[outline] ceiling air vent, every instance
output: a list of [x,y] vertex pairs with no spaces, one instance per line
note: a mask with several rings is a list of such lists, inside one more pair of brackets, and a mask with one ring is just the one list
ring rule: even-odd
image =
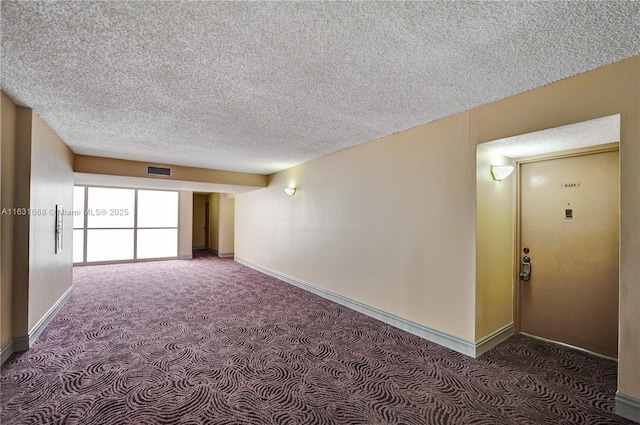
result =
[[148,175],[163,176],[171,176],[171,169],[167,167],[149,166],[146,167],[146,172]]

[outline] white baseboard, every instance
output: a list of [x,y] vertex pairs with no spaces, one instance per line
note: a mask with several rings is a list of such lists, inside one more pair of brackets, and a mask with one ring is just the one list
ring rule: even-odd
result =
[[21,351],[26,351],[29,347],[29,340],[28,336],[22,336],[18,337],[12,338],[0,348],[0,364],[3,364],[13,353]]
[[235,261],[266,274],[332,301],[376,319],[425,339],[471,357],[477,357],[478,348],[492,346],[503,340],[503,339],[491,345],[496,339],[502,338],[506,339],[509,329],[513,332],[510,325],[485,338],[478,344],[420,324],[343,296],[271,269],[254,264],[242,258],[236,256]]
[[202,250],[207,248],[203,245],[199,245],[197,246],[192,246],[192,250]]
[[14,340],[12,337],[10,340],[5,343],[1,348],[0,346],[0,364],[2,364],[15,352],[14,347]]
[[620,416],[633,421],[640,424],[640,400],[624,395],[617,391],[615,399],[615,411],[616,415]]
[[29,340],[29,336],[27,335],[23,335],[25,336],[15,337],[13,339],[13,352],[17,352],[24,351],[28,350],[30,347]]
[[194,257],[193,256],[192,254],[183,254],[185,255],[180,255],[179,258],[181,260],[190,260]]
[[227,258],[234,257],[234,253],[232,252],[230,253],[217,253],[217,256],[221,258]]
[[475,356],[476,358],[480,356],[491,349],[507,339],[513,335],[514,335],[514,323],[510,323],[484,337],[475,343]]
[[29,334],[24,336],[14,337],[11,339],[0,348],[0,364],[4,363],[13,353],[28,350],[34,343],[71,295],[73,289],[72,285],[47,312],[29,332]]
[[28,347],[30,348],[40,335],[46,327],[48,325],[71,295],[73,290],[73,286],[71,286],[65,292],[58,300],[47,312],[29,332],[28,341]]

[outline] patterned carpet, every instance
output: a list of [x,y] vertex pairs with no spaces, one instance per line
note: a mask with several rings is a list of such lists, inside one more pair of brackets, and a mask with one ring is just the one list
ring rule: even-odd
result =
[[16,354],[1,367],[1,424],[10,424],[382,424],[632,424],[613,415],[616,384],[616,363],[521,336],[513,337],[478,359],[471,359],[252,270],[231,260],[201,255],[194,260],[83,267],[74,269],[75,293],[29,351]]

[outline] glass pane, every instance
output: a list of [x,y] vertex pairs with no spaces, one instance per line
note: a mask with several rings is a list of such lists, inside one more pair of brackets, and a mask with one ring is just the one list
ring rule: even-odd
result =
[[84,228],[84,213],[85,187],[81,186],[74,186],[73,211],[73,228]]
[[144,227],[178,227],[178,192],[168,191],[138,190],[138,213],[137,224],[139,228]]
[[120,189],[108,188],[88,187],[88,228],[132,228],[134,224],[135,191],[131,189]]
[[137,258],[141,259],[146,258],[177,257],[177,229],[139,229],[137,233]]
[[134,232],[133,229],[108,229],[104,230],[87,230],[87,262],[98,261],[125,260],[133,259]]
[[73,232],[73,263],[80,263],[84,261],[83,259],[84,245],[83,247],[84,239],[84,229],[74,229]]

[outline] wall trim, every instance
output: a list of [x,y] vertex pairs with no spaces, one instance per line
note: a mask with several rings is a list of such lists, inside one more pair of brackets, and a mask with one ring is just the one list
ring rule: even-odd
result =
[[513,322],[500,328],[486,336],[477,341],[475,345],[476,346],[475,353],[476,358],[493,348],[513,335],[514,335],[514,326]]
[[640,423],[640,400],[634,398],[617,392],[615,399],[615,411],[616,415],[620,416],[638,423]]
[[225,258],[234,257],[234,253],[232,252],[230,253],[218,253],[217,256],[221,258]]
[[21,351],[26,351],[29,347],[29,340],[28,336],[23,336],[17,337],[11,339],[0,348],[0,364],[3,364],[13,353]]
[[0,346],[0,364],[3,364],[14,352],[14,340],[12,337],[10,340],[5,343],[1,348]]
[[192,246],[192,250],[203,250],[207,248],[203,245],[195,245],[197,246]]
[[[422,338],[471,357],[476,357],[476,354],[478,345],[470,341],[423,325],[368,305],[314,285],[297,278],[282,273],[266,267],[260,266],[242,258],[236,256],[235,261],[263,273],[313,293],[324,298],[337,303],[395,327],[413,334]],[[504,330],[499,330],[501,335]]]
[[0,348],[0,364],[3,364],[13,353],[28,350],[34,343],[71,295],[73,290],[73,286],[70,286],[65,292],[38,322],[26,336],[15,337],[11,339]]
[[179,258],[181,260],[191,260],[193,258],[193,254],[183,254],[185,255],[180,255]]
[[25,351],[29,349],[29,337],[28,335],[24,335],[19,337],[15,337],[13,340],[13,348],[14,352]]
[[30,331],[28,337],[28,348],[30,348],[40,335],[46,327],[56,315],[60,309],[69,298],[73,290],[73,285],[66,290],[65,292],[58,300],[47,312]]

